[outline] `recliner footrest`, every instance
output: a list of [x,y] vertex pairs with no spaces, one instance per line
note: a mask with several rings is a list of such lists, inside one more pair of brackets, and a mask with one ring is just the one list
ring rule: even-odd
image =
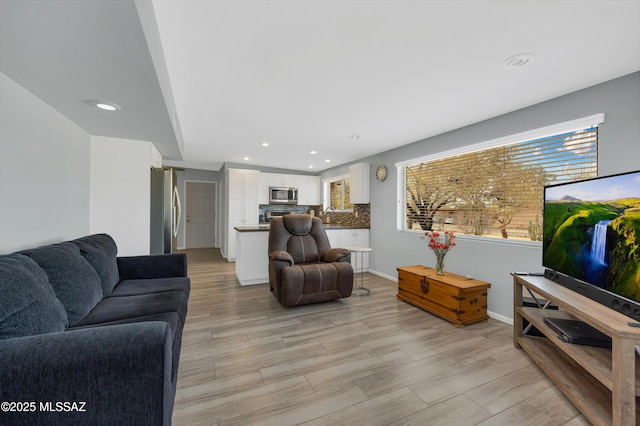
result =
[[282,303],[286,306],[293,306],[328,301],[350,296],[353,288],[353,270],[350,264],[345,262],[336,262],[332,263],[323,263],[301,264],[283,268],[282,275]]

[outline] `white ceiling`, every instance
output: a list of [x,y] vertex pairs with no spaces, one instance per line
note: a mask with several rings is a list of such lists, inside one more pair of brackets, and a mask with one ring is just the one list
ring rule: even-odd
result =
[[[217,170],[225,162],[316,172],[480,121],[640,70],[640,0],[547,1],[425,0],[245,1],[223,0],[84,0],[1,0],[0,5],[0,70],[92,134],[154,141],[167,160],[176,165]],[[523,52],[536,55],[528,66],[513,71],[502,67],[506,59]],[[100,112],[86,102],[97,99],[112,101],[123,108],[115,113]],[[259,145],[266,140],[268,149]]]

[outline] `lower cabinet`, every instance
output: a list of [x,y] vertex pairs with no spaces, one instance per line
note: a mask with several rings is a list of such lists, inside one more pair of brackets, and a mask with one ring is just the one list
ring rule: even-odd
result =
[[340,244],[340,230],[336,229],[325,229],[328,238],[330,243],[331,248],[338,248],[342,247]]
[[266,283],[269,281],[268,270],[268,242],[269,232],[244,232],[236,231],[236,255],[235,264],[237,277],[241,285],[249,285]]
[[[363,247],[369,247],[369,229],[325,229],[330,242],[331,247],[336,248]],[[368,271],[370,264],[369,253],[357,254],[358,258],[356,266],[356,253],[352,253],[351,263],[356,272]]]

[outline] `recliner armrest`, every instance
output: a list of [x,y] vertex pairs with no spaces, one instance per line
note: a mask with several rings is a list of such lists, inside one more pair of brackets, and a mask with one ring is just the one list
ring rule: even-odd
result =
[[348,249],[342,248],[331,248],[321,253],[321,260],[324,262],[351,262],[351,253]]
[[269,254],[269,260],[272,261],[281,261],[288,262],[289,266],[293,266],[294,262],[293,258],[290,253],[289,253],[285,251],[274,251]]
[[169,325],[161,321],[107,326],[2,340],[0,344],[0,401],[33,402],[28,412],[0,412],[0,423],[18,425],[51,425],[68,424],[81,425],[114,424],[124,425],[141,424],[170,425],[174,393],[171,381],[172,335]]

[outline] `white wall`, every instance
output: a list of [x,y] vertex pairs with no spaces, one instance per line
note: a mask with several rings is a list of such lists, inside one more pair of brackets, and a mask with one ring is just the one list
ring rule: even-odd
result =
[[18,250],[80,237],[89,233],[90,171],[90,135],[2,73],[0,73],[0,253],[8,253]]
[[91,233],[107,233],[113,237],[118,247],[118,255],[125,256],[150,254],[150,172],[152,144],[150,142],[106,137],[91,136],[91,181],[90,226]]

